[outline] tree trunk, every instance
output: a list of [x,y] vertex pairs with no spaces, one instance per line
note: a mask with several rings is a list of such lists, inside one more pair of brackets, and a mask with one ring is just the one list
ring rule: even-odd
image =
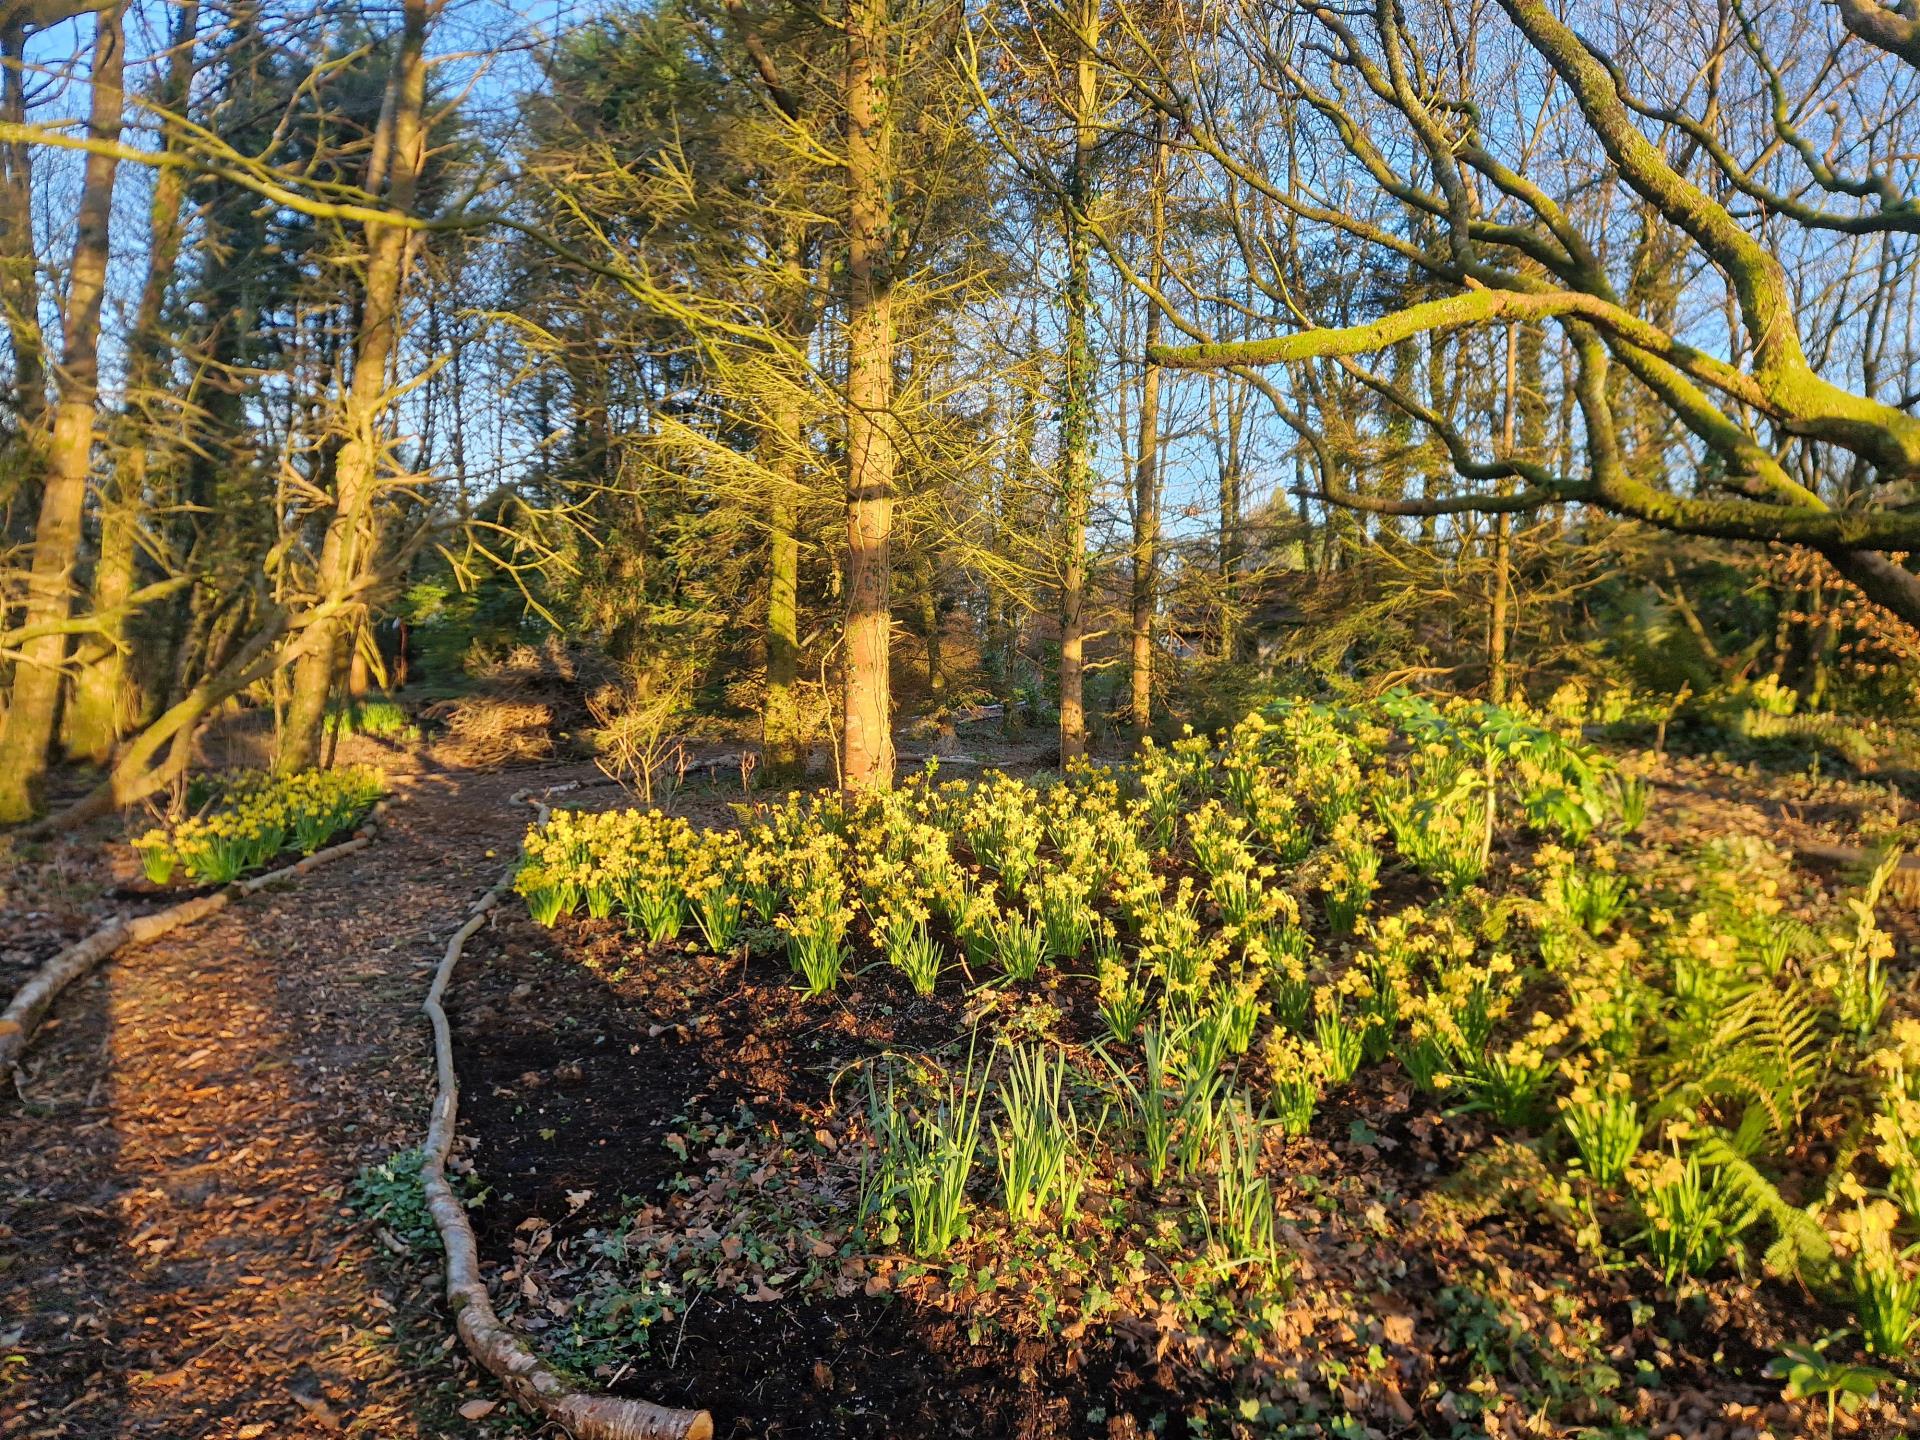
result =
[[[1242,548],[1240,532],[1243,487],[1241,437],[1243,402],[1229,387],[1224,404],[1224,424],[1216,420],[1219,474],[1219,518],[1218,551],[1220,607],[1218,658],[1231,663],[1239,654],[1238,616],[1240,582],[1239,575]],[[1210,387],[1210,408],[1218,415]],[[1220,383],[1230,387],[1234,382],[1223,379]]]
[[[101,489],[100,505],[101,543],[92,592],[92,609],[102,620],[99,638],[76,675],[66,721],[66,749],[73,758],[104,764],[139,708],[130,698],[126,601],[135,588],[140,525],[147,508],[150,459],[157,437],[167,432],[169,417],[160,397],[167,391],[162,314],[181,248],[185,171],[173,166],[157,170],[151,206],[149,262],[130,339],[122,434],[112,480]],[[168,73],[158,101],[169,116],[183,116],[191,93],[198,14],[198,0],[188,0],[177,13]],[[178,125],[166,122],[166,149],[177,149]]]
[[[30,438],[38,434],[46,414],[44,342],[39,323],[39,291],[32,228],[31,150],[24,140],[0,145],[0,306],[7,326],[14,378],[14,409],[21,431]],[[24,72],[25,24],[15,15],[0,26],[0,123],[24,124],[26,117]]]
[[1074,23],[1076,58],[1071,109],[1074,138],[1066,184],[1065,225],[1067,252],[1065,361],[1059,444],[1062,563],[1060,593],[1059,733],[1062,767],[1085,757],[1087,744],[1084,690],[1085,607],[1088,589],[1086,538],[1091,505],[1092,407],[1095,369],[1089,337],[1091,249],[1090,207],[1094,148],[1097,138],[1097,57],[1101,19],[1100,0],[1081,0]]
[[[765,466],[773,474],[776,491],[770,508],[769,575],[766,647],[766,692],[763,704],[763,757],[770,781],[789,784],[803,775],[806,757],[797,690],[799,657],[798,573],[799,506],[806,482],[801,390],[787,386],[775,398],[770,426],[762,441],[769,448]],[[784,282],[790,315],[805,320],[809,281],[804,254],[804,233],[799,225],[789,223],[784,233]],[[792,328],[806,334],[812,327],[803,324]]]
[[[79,558],[97,401],[100,317],[108,260],[115,158],[91,151],[86,157],[63,331],[65,352],[57,376],[58,399],[36,529],[24,620],[28,625],[64,622],[70,616],[72,575]],[[33,813],[55,731],[67,644],[64,634],[51,633],[25,643],[15,667],[4,736],[0,738],[0,822],[23,821]],[[90,82],[89,138],[104,144],[118,144],[122,128],[124,51],[123,6],[115,3],[97,12]]]
[[798,569],[797,517],[793,504],[782,501],[773,506],[769,547],[769,587],[766,648],[767,686],[763,714],[763,749],[770,780],[791,781],[802,773],[805,759],[796,692],[799,647],[797,593]]
[[938,588],[937,567],[932,557],[922,554],[917,557],[913,568],[916,586],[929,692],[936,700],[944,694],[945,683],[941,652],[941,619]]
[[[1131,724],[1137,736],[1144,736],[1151,727],[1153,680],[1153,623],[1156,599],[1159,528],[1159,421],[1161,369],[1148,361],[1143,372],[1133,499],[1133,567],[1131,597]],[[1164,234],[1167,146],[1164,120],[1158,122],[1152,163],[1149,282],[1156,293],[1164,280]],[[1164,320],[1156,302],[1148,299],[1144,341],[1149,354],[1161,341]]]
[[[1511,515],[1502,511],[1494,517],[1492,571],[1490,586],[1487,651],[1490,700],[1496,705],[1505,704],[1508,692],[1508,611],[1511,586]],[[1506,334],[1503,421],[1503,455],[1510,457],[1514,454],[1516,430],[1517,327],[1509,325]],[[1503,494],[1511,489],[1509,481],[1501,480],[1499,488]]]
[[[387,403],[387,369],[397,344],[410,233],[400,224],[367,223],[364,298],[352,372],[340,417],[345,438],[336,463],[335,503],[316,573],[317,598],[322,604],[347,593],[369,562],[377,540],[372,511],[378,493]],[[397,216],[411,211],[425,158],[425,58],[428,0],[405,0],[403,29],[389,82],[389,100],[373,146],[368,190],[375,194],[386,177],[386,209]],[[295,670],[277,768],[286,774],[315,764],[334,676],[337,630],[354,617],[336,612],[321,622],[328,630],[306,651]]]
[[1920,626],[1920,577],[1892,556],[1876,551],[1822,550],[1825,556],[1834,569],[1853,584],[1870,600],[1911,625]]
[[127,456],[121,474],[100,486],[100,543],[91,592],[91,612],[100,619],[100,632],[75,656],[73,682],[63,717],[63,748],[70,759],[97,764],[105,763],[137,709],[127,692],[125,636],[128,613],[127,600],[135,586],[137,558],[137,488],[144,483],[144,464]]
[[893,783],[894,753],[891,734],[889,657],[891,561],[890,549],[896,451],[890,422],[893,399],[892,234],[892,129],[889,115],[890,33],[887,0],[848,0],[845,84],[849,199],[847,362],[848,530],[841,783],[849,790],[884,789]]

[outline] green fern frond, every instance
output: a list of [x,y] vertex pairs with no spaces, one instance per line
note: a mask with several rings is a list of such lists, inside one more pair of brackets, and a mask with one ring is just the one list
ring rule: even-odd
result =
[[1771,1274],[1801,1280],[1809,1267],[1822,1268],[1832,1262],[1832,1245],[1812,1211],[1795,1206],[1782,1196],[1775,1184],[1734,1148],[1728,1137],[1716,1131],[1701,1139],[1694,1150],[1702,1163],[1718,1169],[1726,1185],[1750,1211],[1766,1219],[1777,1235],[1765,1253],[1764,1264]]

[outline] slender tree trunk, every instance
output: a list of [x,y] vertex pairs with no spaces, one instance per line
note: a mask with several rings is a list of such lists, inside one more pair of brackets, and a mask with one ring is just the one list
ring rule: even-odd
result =
[[[1488,646],[1489,698],[1496,704],[1505,704],[1508,692],[1508,613],[1511,584],[1511,516],[1503,511],[1493,518],[1493,561],[1489,603]],[[1503,420],[1503,455],[1512,456],[1516,439],[1517,328],[1509,325],[1506,337]],[[1500,487],[1503,492],[1511,487],[1503,480]]]
[[[1001,544],[1011,546],[1032,495],[1039,470],[1035,455],[1039,429],[1038,401],[1030,389],[1022,388],[1016,415],[1012,448],[1002,467],[996,510],[996,526]],[[1020,672],[1022,613],[1003,581],[990,579],[988,596],[989,620],[995,663],[995,697],[1001,706],[1001,730],[1010,737],[1023,726],[1016,699]],[[1030,324],[1025,348],[1032,354],[1038,343]]]
[[[1241,430],[1244,411],[1241,399],[1229,389],[1224,404],[1224,424],[1216,424],[1216,433],[1223,436],[1219,443],[1219,519],[1218,552],[1220,598],[1219,659],[1230,662],[1237,658],[1239,647],[1239,621],[1241,552],[1242,468]],[[1224,380],[1219,383],[1230,386],[1235,382]]]
[[[100,319],[108,259],[115,158],[91,151],[86,158],[65,316],[63,358],[57,374],[58,398],[37,525],[24,619],[26,624],[57,623],[69,619],[73,573],[78,562],[96,415]],[[49,634],[25,643],[14,672],[4,735],[0,740],[0,822],[25,820],[33,813],[55,731],[67,644],[64,635]],[[90,85],[89,137],[98,142],[117,144],[122,130],[124,52],[123,7],[117,3],[97,12]]]
[[[347,593],[370,561],[377,540],[372,514],[382,462],[388,364],[396,348],[410,233],[399,225],[371,221],[366,227],[365,290],[352,373],[342,409],[343,442],[335,467],[335,503],[317,568],[315,589],[322,604]],[[411,211],[425,156],[425,42],[430,0],[405,0],[403,26],[390,79],[389,101],[375,140],[368,190],[377,193],[383,172],[387,178],[387,210],[399,216]],[[328,629],[302,656],[295,670],[277,768],[286,773],[313,765],[317,757],[336,663],[335,632],[354,617],[336,612],[321,622]]]
[[941,622],[936,564],[929,555],[921,554],[916,557],[912,568],[916,587],[920,626],[925,651],[927,680],[930,695],[937,699],[944,693],[945,683],[941,655]]
[[372,642],[370,635],[363,630],[346,637],[345,642],[347,653],[345,694],[350,701],[358,702],[370,694],[374,683],[368,660],[368,647]]
[[1095,367],[1089,336],[1091,253],[1090,207],[1094,148],[1097,138],[1097,57],[1101,19],[1100,0],[1081,0],[1075,19],[1073,41],[1077,50],[1071,103],[1075,134],[1066,184],[1065,226],[1067,251],[1065,363],[1059,444],[1062,559],[1060,605],[1059,726],[1061,765],[1068,765],[1086,755],[1087,729],[1084,702],[1085,609],[1089,585],[1086,542],[1092,495],[1092,406]]
[[[1159,529],[1159,423],[1161,367],[1148,362],[1143,373],[1133,500],[1133,566],[1131,604],[1131,722],[1136,735],[1144,736],[1151,727],[1153,683],[1153,622],[1156,602]],[[1149,280],[1156,293],[1164,280],[1164,239],[1167,150],[1165,121],[1159,121],[1152,163]],[[1161,342],[1163,319],[1157,304],[1148,300],[1144,341],[1148,353]]]
[[[31,437],[39,433],[46,415],[44,341],[39,322],[39,291],[32,228],[31,151],[23,140],[0,145],[0,307],[7,325],[14,380],[14,411],[22,432]],[[19,17],[9,17],[0,28],[0,123],[23,124],[26,119],[24,63],[25,25]]]
[[[763,707],[763,753],[769,780],[788,784],[803,774],[806,758],[797,691],[799,657],[798,542],[799,505],[805,483],[802,391],[791,385],[777,396],[767,436],[767,468],[772,472],[776,489],[770,509],[769,578],[766,647],[766,692]],[[784,240],[784,281],[791,315],[807,315],[808,278],[803,253],[804,237],[798,225],[788,225]],[[810,333],[810,326],[796,326],[799,335]]]
[[[100,491],[101,545],[93,582],[92,607],[103,623],[99,639],[77,672],[65,722],[68,755],[103,764],[136,715],[129,676],[127,597],[135,590],[139,533],[148,500],[150,457],[169,420],[163,402],[167,360],[162,332],[163,310],[180,250],[186,173],[175,166],[157,170],[151,206],[149,262],[130,338],[126,394],[113,477]],[[197,0],[190,0],[178,10],[166,81],[158,100],[169,116],[183,115],[191,92],[198,16]],[[166,148],[177,148],[178,125],[166,123]]]
[[767,662],[767,687],[763,715],[763,747],[770,780],[789,781],[801,774],[805,760],[796,692],[799,647],[797,595],[798,567],[797,514],[791,502],[779,501],[773,507],[771,518],[766,656]]
[[[1436,413],[1451,418],[1451,409],[1446,374],[1449,351],[1449,339],[1443,332],[1434,332],[1427,337],[1427,403]],[[1450,475],[1447,459],[1437,443],[1429,437],[1429,448],[1434,454],[1422,472],[1422,498],[1430,500],[1446,492]],[[1422,544],[1430,549],[1437,540],[1437,520],[1432,514],[1420,518],[1419,527]]]
[[890,30],[887,0],[848,0],[845,83],[849,200],[847,363],[848,529],[841,782],[849,790],[884,789],[892,784],[894,761],[890,714],[891,532],[896,454],[890,419],[894,392],[892,292],[892,125],[890,115]]

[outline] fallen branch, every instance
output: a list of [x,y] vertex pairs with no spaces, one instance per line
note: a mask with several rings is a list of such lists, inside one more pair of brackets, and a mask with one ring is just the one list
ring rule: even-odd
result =
[[[458,1332],[470,1353],[516,1398],[546,1418],[559,1422],[578,1440],[708,1440],[714,1431],[708,1412],[666,1408],[643,1400],[592,1393],[564,1377],[531,1351],[521,1336],[499,1320],[481,1275],[476,1242],[464,1206],[446,1179],[445,1167],[454,1139],[459,1096],[450,1025],[441,1001],[466,944],[512,885],[511,867],[473,906],[465,922],[451,937],[422,1006],[433,1027],[437,1088],[420,1172],[426,1200],[445,1249],[447,1298]],[[545,825],[549,808],[541,802],[537,824]]]
[[297,878],[319,866],[367,847],[385,804],[380,803],[352,839],[307,856],[289,866],[235,882],[210,895],[199,896],[146,916],[113,922],[50,958],[15,994],[0,1018],[0,1072],[15,1065],[29,1040],[58,995],[73,982],[86,976],[111,956],[132,945],[144,944],[219,911],[271,885]]

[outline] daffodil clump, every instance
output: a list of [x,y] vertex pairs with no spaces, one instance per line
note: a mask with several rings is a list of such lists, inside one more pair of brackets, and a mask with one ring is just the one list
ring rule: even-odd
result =
[[356,827],[386,790],[380,771],[367,765],[329,769],[312,769],[285,776],[250,770],[218,778],[209,808],[176,824],[152,828],[133,841],[148,880],[166,885],[180,872],[197,884],[227,884],[288,850],[312,855],[337,834]]

